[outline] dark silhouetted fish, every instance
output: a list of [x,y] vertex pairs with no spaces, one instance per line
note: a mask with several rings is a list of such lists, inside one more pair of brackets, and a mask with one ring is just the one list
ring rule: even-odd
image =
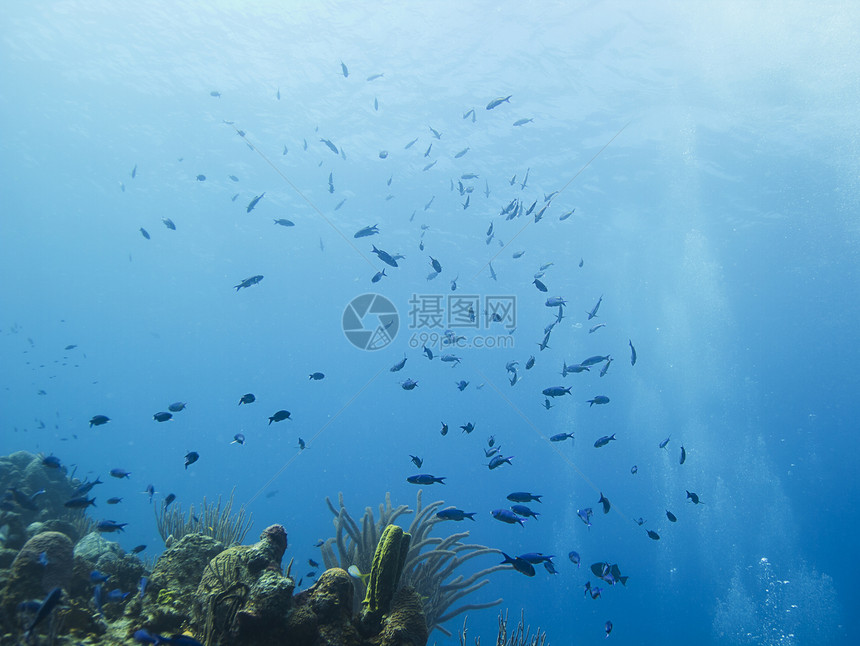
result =
[[191,451],[184,456],[185,461],[184,463],[186,471],[188,466],[194,463],[199,460],[199,455],[197,452]]
[[246,213],[250,213],[257,205],[264,196],[265,192],[259,195],[254,197],[249,203],[246,208]]
[[269,426],[274,422],[278,422],[290,419],[290,412],[286,410],[279,410],[267,419],[269,419]]
[[435,483],[444,484],[445,477],[438,477],[428,474],[417,474],[406,478],[409,483],[423,485],[430,485]]
[[509,101],[512,96],[513,95],[509,95],[505,97],[501,97],[494,99],[488,103],[485,110],[491,110],[497,107],[503,103]]
[[242,288],[247,288],[254,285],[258,284],[264,277],[263,275],[256,275],[249,278],[242,280],[239,285],[234,286],[237,292]]
[[595,441],[594,446],[596,448],[600,448],[607,445],[611,441],[616,440],[614,432],[611,436],[604,436]]

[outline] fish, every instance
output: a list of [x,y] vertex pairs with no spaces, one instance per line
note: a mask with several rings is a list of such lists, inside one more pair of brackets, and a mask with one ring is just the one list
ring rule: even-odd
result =
[[611,620],[607,620],[604,627],[606,636],[608,638],[613,628],[613,624]]
[[404,355],[403,359],[392,366],[389,370],[391,372],[396,372],[400,370],[404,367],[407,360],[407,357]]
[[274,422],[279,422],[285,420],[289,420],[291,415],[289,411],[281,409],[283,410],[279,410],[269,417],[269,426]]
[[533,281],[533,283],[539,291],[543,292],[547,292],[549,290],[548,289],[545,284],[541,281],[539,279],[535,278]]
[[511,460],[514,456],[505,457],[501,455],[494,455],[491,459],[488,465],[489,470],[493,470],[501,466],[506,463],[511,464]]
[[429,126],[428,127],[431,131],[433,135],[436,139],[441,139],[442,133],[441,133],[437,131],[433,128]]
[[485,189],[484,193],[486,198],[489,198],[490,194],[490,190],[488,185],[488,181],[486,179],[485,181]]
[[308,150],[308,144],[306,139],[303,139],[303,150],[306,151]]
[[408,377],[404,382],[401,383],[401,388],[404,390],[410,391],[414,389],[418,386],[418,382]]
[[590,519],[593,514],[593,510],[590,508],[586,508],[582,509],[578,509],[577,512],[578,517],[589,527],[591,526]]
[[474,515],[478,512],[466,512],[459,509],[451,508],[449,509],[444,509],[436,513],[436,517],[444,520],[461,521],[467,518],[475,522]]
[[601,363],[610,359],[610,355],[603,356],[599,355],[595,355],[588,358],[580,363],[581,366],[591,366],[596,364]]
[[240,180],[234,175],[229,175],[228,178],[234,182],[238,182]]
[[172,413],[162,411],[157,413],[153,415],[153,419],[158,422],[163,422],[171,420],[173,416]]
[[519,516],[509,509],[494,509],[491,513],[495,519],[508,524],[518,524],[524,527],[523,520],[525,519]]
[[590,371],[589,367],[582,364],[567,365],[565,360],[563,363],[563,367],[562,376],[566,377],[567,374],[574,373],[580,373],[584,371]]
[[431,255],[430,260],[430,262],[432,267],[436,273],[441,273],[442,269],[442,267],[438,260],[434,258]]
[[630,473],[634,475],[636,475],[638,472],[638,467],[637,465],[633,465],[630,470]]
[[342,75],[343,73],[344,78],[348,78],[349,72],[347,67],[341,60]]
[[568,555],[570,561],[574,564],[579,568],[580,567],[581,559],[580,555],[575,551],[570,551]]
[[590,407],[595,404],[601,405],[608,404],[610,400],[608,396],[598,395],[591,400],[587,400],[590,405]]
[[112,589],[107,595],[107,600],[111,602],[118,602],[123,600],[131,593],[127,592],[123,592],[119,589]]
[[614,432],[611,436],[603,436],[596,440],[594,444],[594,448],[600,448],[607,445],[611,441],[616,440]]
[[202,174],[198,174],[196,177],[196,180],[200,182],[206,181],[206,176]]
[[645,529],[649,537],[653,540],[660,540],[660,537],[658,533],[654,531]]
[[379,282],[382,278],[387,276],[386,272],[385,274],[385,269],[383,268],[382,272],[377,272],[371,279],[371,283],[375,283]]
[[701,504],[700,501],[698,494],[694,493],[695,492],[686,491],[686,497],[691,500],[694,504]]
[[422,345],[422,350],[426,357],[430,360],[434,359],[434,355],[431,349],[426,347],[426,345]]
[[463,433],[469,434],[475,429],[475,425],[471,422],[467,422],[467,424],[459,426],[462,429]]
[[110,505],[118,504],[122,501],[122,497],[112,497],[107,499],[107,504],[112,504]]
[[306,443],[300,436],[298,439],[297,449],[298,448],[302,451],[306,449]]
[[374,110],[377,111],[378,111],[379,103],[378,105],[378,100],[375,96],[374,101]]
[[273,219],[273,222],[277,225],[283,226],[286,227],[290,227],[295,226],[295,223],[288,219],[280,218],[282,219]]
[[412,140],[404,146],[404,149],[408,149],[412,147],[418,140],[418,138],[416,138]]
[[512,502],[521,503],[536,502],[541,503],[542,494],[533,494],[529,492],[513,492],[507,496],[507,499]]
[[239,405],[252,403],[256,401],[255,395],[252,393],[247,393],[240,398]]
[[376,254],[380,260],[392,267],[398,267],[396,259],[387,252],[376,248],[375,245],[372,245],[372,252]]
[[515,504],[510,507],[511,511],[520,516],[527,518],[532,517],[536,519],[539,513],[534,511],[527,506],[523,504]]
[[329,192],[333,194],[335,189],[334,190],[333,177],[333,173],[330,173],[328,180],[329,186]]
[[242,433],[238,433],[233,436],[233,440],[230,442],[231,444],[236,443],[242,445],[243,445],[245,441],[245,437]]
[[551,574],[558,574],[558,572],[555,568],[554,564],[551,561],[547,560],[543,562],[544,568]]
[[469,382],[465,380],[462,380],[456,383],[457,388],[461,391],[461,392],[465,390],[465,389],[469,384]]
[[567,219],[572,216],[575,211],[575,209],[573,209],[559,216],[558,221],[563,221]]
[[172,412],[179,412],[185,409],[187,405],[185,402],[175,402],[168,405],[168,410]]
[[464,113],[462,118],[464,119],[464,120],[468,118],[469,116],[474,114],[474,109],[475,108],[471,109],[465,113]]
[[231,201],[234,202],[236,201],[240,194],[238,193],[237,193],[232,196]]
[[587,312],[588,321],[597,316],[597,313],[602,301],[603,296],[601,295],[599,299],[592,309]]
[[601,328],[606,326],[606,323],[600,323],[593,326],[588,330],[589,334],[594,332]]
[[503,552],[502,553],[504,559],[501,564],[512,564],[513,569],[527,576],[532,577],[535,575],[535,570],[533,565],[526,560],[520,557],[512,557]]
[[131,177],[133,180],[136,176],[137,170],[137,164],[135,164],[131,172]]
[[357,239],[358,238],[371,236],[379,233],[378,226],[379,225],[375,224],[371,226],[366,226],[362,228],[355,233],[353,237]]
[[467,147],[466,148],[458,152],[454,155],[454,158],[457,159],[461,158],[467,154],[471,148]]
[[370,82],[378,79],[384,77],[384,73],[377,73],[367,77],[365,81]]
[[548,410],[553,407],[549,399],[545,398],[543,406],[544,406],[544,408]]
[[69,500],[64,503],[65,507],[73,509],[84,509],[90,506],[95,506],[95,498],[87,498],[85,495],[80,497],[76,497]]
[[142,227],[139,230],[141,234],[144,238],[148,240],[152,238],[151,237],[147,230]]
[[667,510],[666,511],[666,515],[669,521],[675,523],[673,522],[677,522],[677,518],[671,511]]
[[110,475],[115,478],[119,479],[130,478],[131,473],[123,469],[119,468],[115,468],[110,470]]
[[[424,206],[424,210],[426,211],[430,208],[432,204],[435,199],[435,195],[433,195],[430,199]],[[423,232],[422,235],[423,237]]]
[[448,432],[448,426],[445,422],[441,422],[442,426],[441,425],[440,433],[442,436],[446,436]]
[[163,502],[163,507],[166,509],[170,504],[176,500],[176,495],[172,493],[169,493],[165,498]]
[[185,460],[184,465],[187,471],[188,466],[194,463],[199,460],[199,453],[192,451],[187,453],[184,457]]
[[219,98],[221,97],[221,93],[218,91],[211,91],[209,95],[215,98]]
[[470,203],[470,198],[468,195],[467,198],[465,202],[463,204],[463,208],[465,211],[468,207]]
[[551,436],[549,441],[555,442],[559,442],[563,441],[567,439],[574,439],[574,433],[559,433]]
[[237,292],[243,288],[247,288],[254,285],[259,284],[264,277],[263,275],[256,275],[245,279],[241,281],[238,285],[234,286]]
[[603,505],[603,513],[608,514],[611,508],[611,504],[609,500],[600,492],[600,498],[598,502]]
[[533,122],[534,118],[521,118],[514,122],[512,126],[522,126],[527,124],[531,122]]
[[172,230],[176,230],[176,226],[172,220],[168,217],[163,217],[162,220],[163,224],[169,229]]
[[[345,198],[341,200],[334,208],[335,211],[339,210],[345,203],[347,200],[347,198]],[[321,250],[325,250],[323,249],[321,248]]]
[[543,395],[547,397],[555,397],[562,396],[566,394],[570,394],[571,387],[557,386],[553,386],[551,387],[545,388],[542,392]]
[[664,449],[667,445],[669,443],[671,435],[659,443],[659,448]]
[[410,458],[412,462],[417,468],[421,468],[423,464],[423,459],[417,456],[411,455],[410,453]]
[[249,203],[246,208],[246,213],[250,213],[257,205],[261,199],[265,196],[265,191],[263,193],[254,197]]
[[519,252],[515,252],[512,254],[512,258],[516,259],[520,258],[524,255],[525,251],[517,251]]
[[61,462],[59,458],[50,454],[42,459],[42,463],[45,467],[50,468],[56,469],[61,466]]
[[335,154],[339,154],[339,150],[338,149],[331,141],[327,139],[321,138],[319,141],[323,143]]
[[51,590],[40,604],[33,619],[30,623],[24,635],[24,641],[28,642],[36,626],[49,616],[53,610],[59,603],[63,593],[61,587],[56,587]]
[[125,530],[123,528],[129,523],[118,523],[117,521],[109,520],[102,520],[96,524],[96,531],[103,533],[111,533],[119,531],[121,532]]
[[535,359],[534,355],[530,355],[529,359],[526,361],[525,368],[527,370],[529,370],[534,367],[535,363]]
[[679,464],[683,465],[685,463],[686,459],[686,453],[685,449],[683,445],[681,445],[680,449],[680,453]]
[[436,160],[424,166],[422,170],[425,171],[429,170],[434,166],[435,166],[438,160]]
[[612,362],[612,360],[610,357],[605,363],[599,374],[599,378],[605,376]]
[[496,98],[489,102],[487,106],[486,105],[486,110],[491,110],[497,107],[503,103],[509,101],[512,95],[507,95],[509,96]]
[[457,285],[458,275],[456,278],[451,281],[450,285],[451,291],[456,291],[457,287]]
[[145,544],[141,544],[136,546],[130,550],[131,555],[132,554],[138,554],[146,549],[147,546]]
[[98,570],[94,570],[90,573],[89,578],[91,583],[96,584],[103,583],[110,579],[111,575],[102,573]]
[[436,484],[434,483],[444,484],[445,477],[439,477],[428,474],[419,474],[407,477],[407,482],[412,484],[427,485]]
[[488,263],[488,266],[490,274],[491,279],[495,281],[497,280],[497,276],[493,268],[491,263]]
[[551,297],[545,300],[545,307],[560,307],[565,305],[568,303],[561,297]]
[[530,168],[527,168],[527,172],[523,181],[521,184],[521,189],[524,190],[527,184],[530,170]]

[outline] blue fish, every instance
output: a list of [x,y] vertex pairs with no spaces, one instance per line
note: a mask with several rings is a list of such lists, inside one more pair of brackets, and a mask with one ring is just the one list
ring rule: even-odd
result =
[[491,513],[495,519],[508,524],[520,524],[522,527],[524,518],[519,516],[512,511],[507,509],[494,509]]
[[556,434],[550,437],[550,441],[555,442],[559,442],[563,441],[567,439],[573,439],[575,434],[571,433],[562,433]]
[[466,512],[461,509],[445,509],[436,513],[437,517],[443,520],[463,521],[466,517],[473,521],[475,521],[474,516],[476,512]]
[[513,492],[506,497],[510,501],[520,503],[526,503],[534,501],[540,503],[543,495],[534,494],[527,492]]
[[568,556],[569,556],[570,561],[578,567],[580,567],[581,558],[577,551],[570,551]]
[[511,506],[511,510],[518,515],[526,518],[531,517],[537,519],[539,513],[534,511],[527,506],[523,504],[516,504]]
[[119,523],[115,521],[111,520],[103,520],[98,522],[96,526],[97,531],[104,533],[111,533],[119,531],[121,532],[124,531],[124,527],[129,523]]
[[600,448],[607,445],[611,441],[616,440],[614,432],[611,436],[604,436],[595,441],[594,446],[596,448]]
[[90,581],[95,584],[104,583],[109,579],[111,575],[104,574],[97,570],[93,570],[90,574]]
[[445,477],[438,477],[428,474],[419,474],[407,477],[408,483],[423,485],[430,485],[435,483],[444,484]]
[[562,386],[554,386],[546,388],[542,391],[542,394],[548,397],[555,397],[562,396],[566,394],[570,394],[571,387],[566,388]]
[[594,399],[587,400],[590,406],[596,404],[601,405],[608,404],[610,400],[608,396],[598,395],[593,398]]
[[501,466],[506,463],[511,464],[511,460],[514,456],[505,457],[501,455],[496,455],[489,461],[488,467],[491,471]]
[[512,557],[503,552],[502,553],[504,559],[501,564],[511,564],[515,570],[527,576],[531,577],[535,575],[535,570],[533,565],[521,557]]
[[580,518],[586,525],[586,526],[591,527],[590,519],[593,514],[593,510],[590,508],[586,508],[577,510],[577,514]]

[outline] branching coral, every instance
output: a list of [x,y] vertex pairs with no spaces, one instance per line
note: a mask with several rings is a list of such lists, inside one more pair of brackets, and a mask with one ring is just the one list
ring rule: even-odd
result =
[[[437,629],[450,637],[450,632],[440,625],[463,612],[496,606],[501,603],[502,599],[480,604],[466,604],[450,609],[456,602],[490,582],[485,577],[494,572],[510,568],[503,565],[496,565],[479,571],[469,576],[458,575],[449,580],[460,566],[471,558],[487,554],[497,554],[498,550],[475,544],[467,544],[460,542],[469,536],[468,532],[453,534],[445,538],[429,536],[436,523],[441,522],[434,514],[445,502],[436,501],[423,508],[420,489],[416,498],[415,516],[407,531],[412,537],[400,581],[400,587],[411,586],[422,597],[428,630]],[[414,513],[405,505],[392,507],[390,494],[386,494],[385,503],[379,505],[379,518],[375,519],[371,508],[367,507],[361,521],[361,528],[347,512],[341,492],[337,509],[328,497],[327,505],[334,516],[336,535],[325,542],[321,548],[324,563],[327,568],[357,566],[361,572],[369,572],[377,543],[385,528],[403,514]]]
[[232,492],[223,510],[221,506],[221,496],[218,497],[217,503],[209,503],[204,496],[201,513],[196,514],[194,506],[191,507],[186,517],[179,502],[168,508],[156,509],[155,513],[158,532],[166,544],[169,535],[178,540],[187,534],[196,533],[211,537],[227,546],[241,544],[252,525],[252,515],[248,515],[247,519],[244,505],[240,506],[239,510],[235,515],[232,511],[234,496]]

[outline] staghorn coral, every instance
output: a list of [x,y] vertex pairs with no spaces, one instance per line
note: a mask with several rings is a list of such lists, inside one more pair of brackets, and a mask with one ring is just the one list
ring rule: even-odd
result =
[[170,536],[177,540],[188,534],[200,534],[211,537],[228,547],[242,543],[253,522],[253,518],[250,513],[246,520],[244,504],[235,515],[232,511],[235,490],[233,490],[223,509],[221,507],[222,502],[220,494],[216,503],[207,502],[204,496],[201,513],[196,515],[194,506],[191,507],[186,517],[183,513],[181,505],[176,503],[170,507],[155,508],[155,513],[158,532],[166,545]]
[[[429,536],[436,523],[443,522],[435,517],[435,513],[445,502],[437,501],[422,507],[422,490],[417,493],[415,514],[408,531],[412,536],[399,586],[410,587],[421,597],[428,630],[437,629],[446,635],[452,636],[441,624],[466,611],[492,607],[501,603],[503,599],[477,604],[464,604],[451,609],[459,600],[489,583],[485,577],[491,573],[509,568],[504,565],[491,566],[466,577],[459,575],[451,579],[459,567],[472,558],[488,554],[497,554],[498,550],[475,544],[467,544],[460,542],[469,536],[468,532],[453,534],[445,538]],[[327,568],[357,566],[361,572],[369,572],[377,544],[384,529],[402,515],[414,512],[405,505],[392,507],[390,494],[386,494],[385,503],[379,505],[379,517],[375,519],[371,508],[367,507],[361,521],[361,529],[347,511],[341,492],[337,509],[328,497],[326,501],[333,515],[336,535],[325,542],[321,548],[323,561]]]

